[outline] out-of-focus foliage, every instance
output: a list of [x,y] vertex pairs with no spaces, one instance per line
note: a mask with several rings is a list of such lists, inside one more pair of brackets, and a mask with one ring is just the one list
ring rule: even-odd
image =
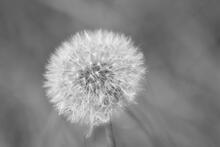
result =
[[[59,147],[86,146],[83,138],[84,128],[66,122],[62,117],[58,116],[46,99],[44,91],[42,87],[44,67],[51,52],[64,40],[72,34],[81,30],[102,28],[122,32],[132,37],[145,54],[149,72],[143,84],[143,91],[137,96],[138,104],[132,107],[120,117],[115,116],[113,120],[113,132],[118,147],[131,147],[135,146],[152,147],[220,147],[220,68],[219,64],[220,60],[220,2],[216,0],[61,0],[0,0],[0,108],[0,147]],[[96,128],[92,137],[86,141],[87,146],[105,146],[104,127]]]

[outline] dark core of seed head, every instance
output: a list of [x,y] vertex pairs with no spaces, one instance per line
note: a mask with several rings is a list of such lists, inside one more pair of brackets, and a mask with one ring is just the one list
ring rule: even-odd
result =
[[80,70],[80,75],[79,77],[80,85],[86,89],[86,92],[94,92],[92,93],[97,94],[98,90],[100,90],[104,85],[107,80],[112,80],[114,76],[113,72],[111,70],[112,67],[109,65],[105,63],[93,63],[93,64],[87,67],[83,70]]
[[118,102],[120,97],[124,94],[119,86],[108,86],[107,90],[106,87],[104,90],[105,84],[106,82],[113,81],[114,79],[114,74],[112,70],[112,66],[110,64],[104,63],[93,63],[93,64],[87,67],[83,70],[80,70],[79,73],[79,78],[78,78],[80,86],[84,89],[86,93],[89,93],[95,95],[99,95],[100,91],[102,91],[105,95],[104,104],[108,105],[109,103],[109,99],[112,99],[113,102]]

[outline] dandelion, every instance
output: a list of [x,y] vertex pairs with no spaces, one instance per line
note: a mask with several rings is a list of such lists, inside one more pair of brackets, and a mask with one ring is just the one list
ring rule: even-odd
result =
[[121,111],[130,104],[135,103],[135,95],[140,87],[139,83],[145,72],[143,57],[143,55],[138,48],[133,45],[131,39],[122,34],[117,34],[110,31],[97,30],[95,31],[86,31],[78,33],[65,42],[59,47],[56,50],[52,55],[46,67],[45,80],[44,87],[46,87],[46,91],[51,103],[53,103],[58,112],[66,117],[70,122],[84,124],[92,127],[101,125],[109,122],[112,115]]

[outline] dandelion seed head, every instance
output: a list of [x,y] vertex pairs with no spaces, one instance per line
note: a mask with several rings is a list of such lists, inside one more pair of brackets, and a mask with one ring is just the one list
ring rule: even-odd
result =
[[86,31],[78,33],[65,42],[59,47],[56,50],[54,54],[50,57],[49,62],[46,67],[44,88],[46,88],[46,92],[48,97],[60,114],[64,115],[70,121],[74,123],[78,123],[86,124],[90,126],[97,126],[109,122],[111,116],[130,104],[135,103],[135,96],[140,86],[140,81],[145,73],[144,61],[143,60],[143,55],[136,46],[135,47],[130,39],[124,35],[114,33],[110,31],[96,30],[98,31]]

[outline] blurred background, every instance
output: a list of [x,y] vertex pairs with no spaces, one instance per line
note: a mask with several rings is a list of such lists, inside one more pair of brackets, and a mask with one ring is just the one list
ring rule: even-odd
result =
[[138,104],[130,107],[128,111],[113,120],[113,132],[117,147],[220,147],[220,141],[220,16],[220,1],[216,0],[61,0],[0,0],[0,147],[101,147],[107,146],[103,127],[97,128],[88,140],[84,141],[84,128],[71,124],[57,114],[49,103],[42,88],[44,68],[49,56],[60,43],[76,32],[87,29],[106,29],[124,33],[132,37],[136,45],[141,48],[146,58],[146,64],[149,71],[146,76],[146,80],[143,84],[143,90],[138,94],[137,99]]

